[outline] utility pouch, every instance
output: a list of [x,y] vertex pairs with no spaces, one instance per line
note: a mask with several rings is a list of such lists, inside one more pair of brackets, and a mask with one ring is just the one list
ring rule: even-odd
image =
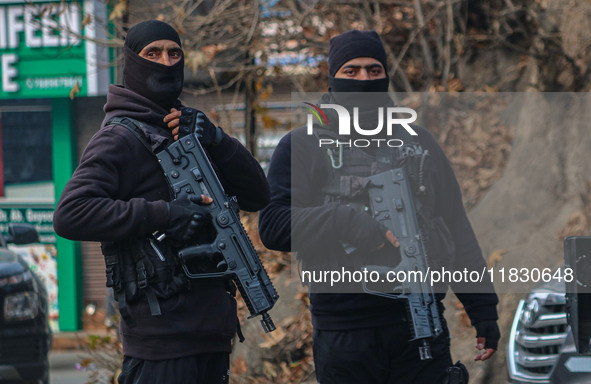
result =
[[464,364],[459,361],[458,360],[455,364],[447,369],[447,384],[467,384],[469,381],[469,373],[467,369]]
[[120,242],[102,242],[101,247],[105,260],[106,267],[107,287],[112,287],[114,294],[114,298],[118,303],[118,309],[123,319],[129,327],[136,326],[128,304],[133,304],[144,297],[150,306],[150,311],[153,316],[162,315],[158,299],[165,299],[189,289],[190,285],[188,280],[182,271],[174,252],[168,243],[158,243],[150,237],[146,237]]
[[101,250],[103,254],[105,259],[106,271],[106,286],[115,290],[121,290],[121,281],[120,270],[118,267],[118,256],[117,247],[115,243],[111,242],[102,242],[101,245]]
[[[138,254],[136,265],[136,271],[138,271],[138,283],[141,289],[149,288],[153,291],[156,297],[166,299],[189,289],[189,281],[181,269],[176,253],[167,242],[159,242],[149,237],[140,239],[134,248]],[[145,285],[141,285],[140,272],[145,267]]]

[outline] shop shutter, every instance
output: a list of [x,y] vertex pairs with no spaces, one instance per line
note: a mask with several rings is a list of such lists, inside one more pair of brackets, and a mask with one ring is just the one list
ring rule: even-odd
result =
[[107,293],[104,258],[101,251],[99,242],[81,242],[83,279],[82,283],[83,287],[83,301],[84,305],[92,302],[96,304],[98,308],[105,308],[106,298]]

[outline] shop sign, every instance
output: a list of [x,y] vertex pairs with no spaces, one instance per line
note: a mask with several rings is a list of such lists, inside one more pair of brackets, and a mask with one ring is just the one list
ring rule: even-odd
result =
[[34,226],[39,233],[40,243],[47,244],[51,244],[55,245],[56,241],[56,235],[53,229],[53,214],[54,210],[53,205],[49,205],[45,206],[41,205],[37,206],[16,206],[12,203],[10,204],[7,203],[0,206],[0,231],[3,235],[8,233],[8,223],[28,223]]
[[96,21],[98,12],[96,0],[72,1],[56,1],[55,2],[0,0],[0,99],[87,96],[105,94],[109,81],[107,68],[102,68],[99,63],[108,61],[108,49],[94,43],[97,37]]

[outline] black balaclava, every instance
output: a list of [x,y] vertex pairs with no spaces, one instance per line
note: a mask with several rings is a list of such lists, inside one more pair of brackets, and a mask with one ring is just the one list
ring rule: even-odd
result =
[[169,24],[156,20],[149,20],[137,24],[128,31],[125,41],[124,52],[123,86],[147,98],[167,110],[178,105],[177,100],[182,91],[184,76],[184,56],[176,64],[169,66],[147,60],[138,55],[143,48],[154,41],[163,40],[172,40],[181,46],[180,36]]
[[[384,115],[386,108],[394,105],[388,94],[389,80],[388,76],[382,79],[368,80],[359,80],[344,78],[335,78],[334,76],[343,65],[350,60],[361,57],[371,57],[379,61],[387,72],[387,62],[385,50],[379,37],[375,31],[362,31],[352,30],[332,38],[330,42],[329,55],[329,78],[330,92],[324,95],[320,103],[324,104],[335,103],[347,108],[352,115],[354,108],[358,109],[358,121],[363,129],[372,129],[377,126],[379,118],[379,108],[381,108]],[[328,116],[336,114],[329,108],[326,113],[331,122],[338,122],[338,116]],[[362,136],[353,131],[349,138],[367,138],[366,136]],[[358,93],[360,92],[366,93],[361,98]],[[385,122],[385,114],[381,120]],[[387,130],[383,129],[382,134]]]
[[343,65],[350,60],[361,57],[370,57],[379,61],[387,72],[387,60],[385,51],[379,36],[375,31],[365,31],[351,30],[335,37],[330,40],[329,54],[328,58],[329,64],[329,83],[331,92],[388,92],[389,78],[373,80],[359,80],[335,78],[334,76]]

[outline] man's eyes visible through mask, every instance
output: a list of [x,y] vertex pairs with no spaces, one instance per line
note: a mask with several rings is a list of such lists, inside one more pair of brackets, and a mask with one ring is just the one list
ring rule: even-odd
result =
[[158,40],[151,43],[146,46],[139,52],[139,56],[147,60],[169,66],[175,65],[177,63],[182,59],[183,53],[179,43],[169,40],[164,39],[162,40]]
[[140,56],[148,60],[160,63],[166,65],[172,65],[179,61],[182,57],[182,50],[178,48],[163,49],[159,47],[153,47],[141,52],[140,51]]
[[182,51],[177,49],[171,49],[173,50],[169,50],[168,55],[172,58],[181,58],[182,56]]

